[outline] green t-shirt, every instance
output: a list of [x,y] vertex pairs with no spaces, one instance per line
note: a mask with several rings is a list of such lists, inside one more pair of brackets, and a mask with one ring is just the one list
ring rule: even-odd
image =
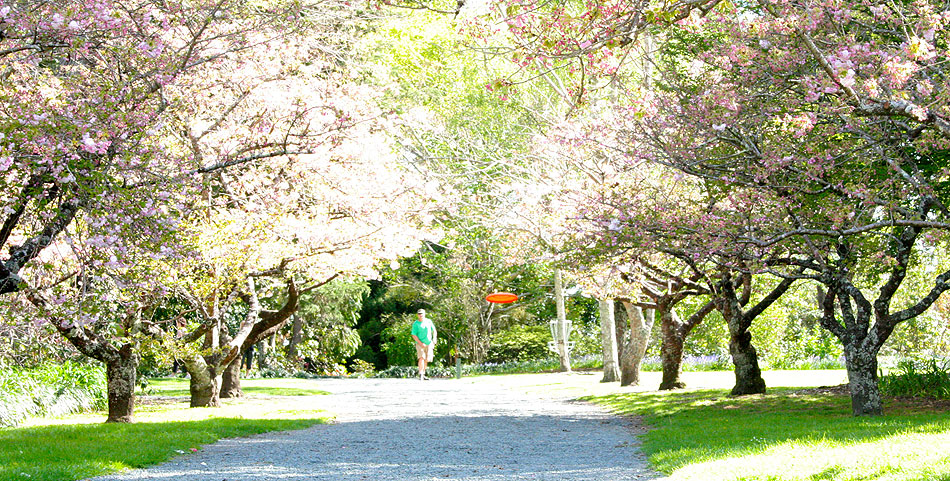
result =
[[430,319],[426,319],[423,321],[416,320],[412,325],[411,334],[416,336],[424,344],[428,345],[432,343],[436,336],[436,328]]

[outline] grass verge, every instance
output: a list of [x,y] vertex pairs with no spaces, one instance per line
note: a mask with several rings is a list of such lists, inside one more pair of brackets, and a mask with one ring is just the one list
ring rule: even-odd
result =
[[[268,378],[264,379],[241,379],[242,389],[246,395],[294,396],[327,395],[327,391],[316,389],[312,380],[285,378]],[[190,396],[188,380],[183,378],[154,378],[148,380],[146,389],[136,394],[167,396]]]
[[788,388],[770,388],[770,394],[729,398],[727,390],[706,390],[681,392],[616,394],[586,398],[620,413],[641,416],[652,430],[643,437],[643,449],[656,469],[670,476],[670,480],[761,480],[765,481],[818,480],[851,481],[865,480],[950,481],[950,413],[946,405],[902,400],[890,400],[885,404],[886,416],[874,418],[857,418],[850,416],[850,397],[839,392]]
[[[146,398],[136,409],[136,424],[103,424],[103,413],[74,415],[53,419],[34,419],[23,427],[0,430],[0,481],[52,481],[77,480],[132,468],[144,467],[165,461],[173,457],[201,449],[202,445],[212,443],[222,438],[240,437],[272,431],[301,429],[327,421],[326,413],[312,408],[306,398],[297,398],[297,403],[292,401],[275,403],[273,399],[250,394],[248,398],[226,401],[222,408],[187,408],[187,402],[149,404]],[[306,389],[296,385],[297,380],[268,379],[263,388],[269,396],[276,392],[299,392]]]

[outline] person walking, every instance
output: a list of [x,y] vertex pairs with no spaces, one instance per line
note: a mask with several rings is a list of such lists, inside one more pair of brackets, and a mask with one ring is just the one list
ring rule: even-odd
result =
[[411,334],[414,340],[417,354],[419,375],[421,380],[427,380],[426,372],[428,363],[432,361],[434,356],[434,349],[437,338],[437,331],[432,321],[427,318],[425,309],[419,309],[417,313],[418,318],[413,324],[411,330]]

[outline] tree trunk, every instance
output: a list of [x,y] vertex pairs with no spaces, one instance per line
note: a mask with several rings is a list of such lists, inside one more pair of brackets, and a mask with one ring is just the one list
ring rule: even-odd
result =
[[569,332],[567,323],[561,272],[558,268],[555,271],[555,297],[557,316],[557,329],[558,339],[554,339],[558,350],[560,365],[559,371],[563,372],[571,372],[571,366],[568,340]]
[[685,383],[680,380],[683,349],[686,334],[686,330],[681,328],[681,323],[670,306],[662,304],[658,306],[661,318],[661,331],[662,339],[661,350],[662,378],[659,390],[666,390],[677,389],[685,387]]
[[[749,331],[753,314],[743,313],[731,279],[727,276],[722,283],[721,291],[715,301],[718,309],[727,323],[730,333],[730,353],[733,361],[736,383],[731,392],[732,395],[762,394],[766,392],[766,386],[758,364],[757,352],[751,342],[752,337]],[[761,313],[761,307],[754,310]]]
[[269,346],[268,345],[268,339],[263,339],[257,344],[257,348],[256,363],[258,370],[263,370],[269,367],[267,360]]
[[860,346],[845,346],[844,352],[849,381],[849,387],[852,403],[852,411],[854,416],[878,416],[883,414],[882,402],[877,374],[878,364],[875,352],[868,352]]
[[611,300],[599,300],[599,307],[601,323],[601,335],[603,358],[603,365],[604,375],[601,382],[615,382],[621,379],[618,363],[618,350],[616,334],[614,310],[614,302]]
[[640,370],[654,322],[654,311],[650,309],[643,309],[624,300],[623,305],[626,311],[629,324],[629,340],[626,344],[624,367],[621,378],[621,386],[640,385]]
[[632,347],[631,332],[628,310],[620,309],[621,305],[615,304],[614,308],[615,318],[615,337],[618,342],[618,356],[621,386],[629,385],[639,374],[636,370],[634,351]]
[[219,387],[220,380],[218,375],[214,370],[201,356],[194,358],[185,360],[184,363],[190,375],[190,397],[191,395],[190,407],[221,407]]
[[[731,333],[729,347],[735,369],[736,382],[731,392],[732,395],[762,394],[766,392],[766,386],[758,364],[757,352],[751,342],[751,333],[747,330],[742,330],[737,333]],[[730,332],[733,330],[730,322]]]
[[220,394],[220,398],[240,398],[244,396],[241,386],[241,381],[240,377],[243,358],[242,356],[238,356],[227,366],[223,373],[222,378]]
[[137,367],[139,360],[138,356],[134,353],[131,345],[126,344],[119,351],[119,355],[106,363],[106,369],[108,400],[108,417],[106,422],[125,423],[134,423],[134,390],[136,385]]
[[297,346],[302,340],[302,321],[300,315],[294,314],[292,318],[292,333],[286,352],[288,358],[298,364],[298,355]]
[[[50,321],[52,326],[83,354],[104,363],[106,367],[108,404],[109,414],[106,422],[115,422],[130,423],[134,421],[134,390],[136,385],[137,367],[140,359],[133,344],[127,343],[117,348],[103,335],[86,327],[76,326],[53,317]],[[27,290],[27,298],[38,308],[45,311],[48,303],[40,292]]]

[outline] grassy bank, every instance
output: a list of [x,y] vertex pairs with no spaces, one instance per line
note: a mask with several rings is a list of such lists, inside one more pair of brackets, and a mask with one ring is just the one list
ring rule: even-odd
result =
[[768,395],[729,397],[726,390],[706,390],[664,393],[634,393],[612,394],[590,398],[617,412],[641,416],[651,429],[643,438],[643,449],[656,469],[670,475],[671,480],[784,480],[821,480],[852,481],[865,480],[950,481],[950,411],[947,404],[894,400],[886,402],[886,416],[875,418],[853,418],[850,413],[850,397],[837,390],[803,390],[799,388],[771,388]]
[[[102,412],[56,418],[30,420],[21,427],[0,430],[0,481],[75,480],[127,469],[148,466],[194,451],[221,438],[241,437],[271,431],[301,429],[326,421],[326,414],[316,409],[314,399],[300,396],[326,393],[313,388],[313,383],[294,379],[268,379],[248,383],[247,398],[236,400],[226,400],[223,408],[188,408],[184,401],[153,403],[146,396],[136,410],[136,424],[103,424],[105,416]],[[187,395],[187,385],[183,380],[165,380],[156,392],[164,396]],[[285,396],[275,404],[273,396]]]
[[[315,384],[312,380],[288,378],[265,378],[261,379],[251,379],[241,380],[242,391],[249,396],[260,395],[265,396],[297,396],[324,395],[330,393],[314,388]],[[187,379],[183,378],[172,377],[170,378],[155,378],[149,379],[144,390],[140,390],[137,394],[143,395],[168,396],[172,397],[189,396],[189,384]]]
[[591,400],[622,414],[638,416],[648,428],[641,440],[653,468],[669,476],[669,481],[814,481],[823,480],[846,481],[950,481],[950,402],[888,398],[885,403],[885,416],[877,418],[855,418],[851,416],[850,397],[839,387],[814,388],[818,386],[837,386],[847,381],[846,372],[839,370],[790,371],[763,371],[770,392],[766,395],[731,397],[727,394],[735,380],[732,372],[690,372],[682,375],[690,389],[671,392],[656,392],[660,379],[658,373],[643,373],[641,386],[620,387],[618,383],[601,383],[601,372],[484,376],[465,380],[473,383],[499,386],[554,398]]

